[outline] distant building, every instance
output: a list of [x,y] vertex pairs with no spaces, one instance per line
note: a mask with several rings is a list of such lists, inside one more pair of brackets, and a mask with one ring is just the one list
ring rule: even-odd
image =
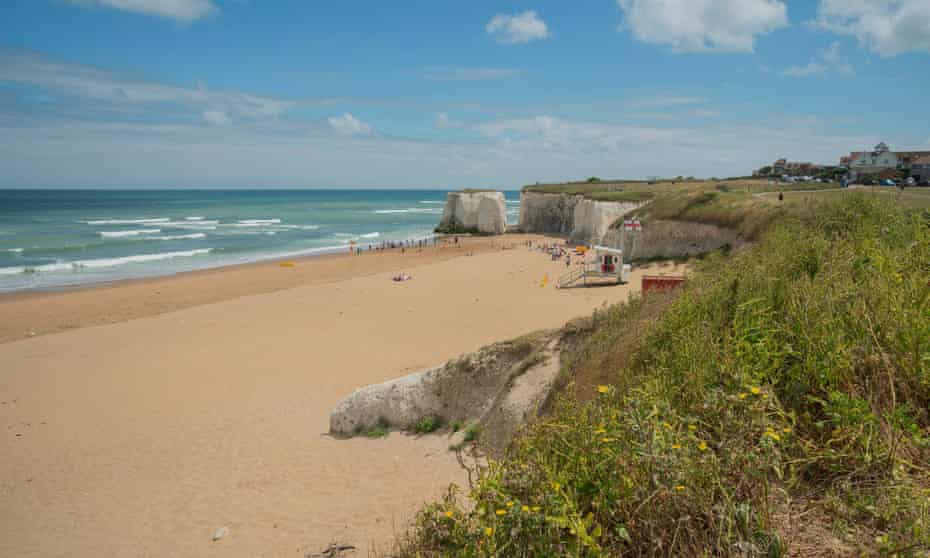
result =
[[849,178],[854,181],[868,175],[885,176],[897,175],[897,171],[909,171],[918,159],[930,155],[930,151],[910,151],[894,152],[889,149],[888,145],[883,142],[875,146],[872,151],[858,152],[852,152],[849,156],[840,158],[840,166],[848,169]]
[[782,158],[775,161],[772,166],[772,174],[781,176],[780,175],[784,174],[787,163],[786,159]]
[[[816,174],[829,167],[809,162],[799,162],[789,161],[784,158],[780,158],[771,165],[769,175],[778,176],[788,175],[795,176],[807,176]],[[764,174],[758,170],[755,174]]]
[[910,175],[917,181],[930,181],[930,153],[916,158],[910,161]]

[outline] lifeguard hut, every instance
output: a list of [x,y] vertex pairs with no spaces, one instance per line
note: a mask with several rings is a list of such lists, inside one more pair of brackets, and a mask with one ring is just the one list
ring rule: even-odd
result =
[[602,284],[606,281],[613,280],[620,284],[627,283],[630,277],[631,265],[623,263],[622,250],[603,246],[594,246],[584,252],[585,258],[583,264],[559,278],[557,287],[562,288],[579,285],[584,286]]

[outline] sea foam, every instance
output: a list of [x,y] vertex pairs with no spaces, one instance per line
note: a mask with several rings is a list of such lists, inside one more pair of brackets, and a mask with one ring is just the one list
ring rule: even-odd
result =
[[213,250],[211,248],[193,250],[147,254],[142,254],[117,258],[107,258],[87,260],[79,260],[71,262],[60,262],[35,266],[24,266],[0,268],[0,275],[8,275],[24,273],[52,272],[99,268],[107,268],[130,264],[157,261],[182,257],[189,257],[208,254]]
[[246,225],[258,225],[277,224],[281,223],[281,219],[273,218],[275,219],[250,219],[242,220],[238,221],[239,224]]
[[98,233],[101,237],[110,238],[128,237],[142,235],[161,233],[161,229],[136,229],[138,230],[114,231],[102,231]]
[[110,219],[85,221],[86,224],[91,225],[121,225],[144,224],[166,223],[170,221],[170,218],[145,218],[141,219]]

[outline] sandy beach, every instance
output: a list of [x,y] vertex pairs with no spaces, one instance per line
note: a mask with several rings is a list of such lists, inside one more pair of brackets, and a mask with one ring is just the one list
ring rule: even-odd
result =
[[[556,290],[555,281],[565,266],[523,246],[528,237],[508,236],[502,239],[475,239],[440,249],[299,260],[292,269],[272,262],[57,293],[40,293],[0,297],[0,556],[34,557],[305,556],[336,542],[356,545],[363,557],[373,545],[386,545],[423,502],[439,496],[448,484],[466,480],[443,436],[414,437],[394,432],[384,439],[335,440],[327,436],[329,410],[356,388],[415,372],[489,343],[540,329],[558,326],[601,305],[624,300],[639,287],[643,272],[675,272],[672,266],[635,271],[629,285],[604,288]],[[414,278],[397,284],[390,277],[403,270]],[[210,540],[221,526],[229,529],[222,541]]]

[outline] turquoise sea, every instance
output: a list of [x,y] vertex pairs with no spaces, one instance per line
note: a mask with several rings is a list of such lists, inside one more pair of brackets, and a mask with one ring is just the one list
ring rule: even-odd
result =
[[[131,191],[97,190],[0,190],[0,292],[55,288],[158,275],[271,259],[346,251],[352,241],[363,247],[387,242],[430,237],[441,216],[446,192],[439,190],[153,190]],[[509,222],[517,221],[519,192],[507,192]]]

